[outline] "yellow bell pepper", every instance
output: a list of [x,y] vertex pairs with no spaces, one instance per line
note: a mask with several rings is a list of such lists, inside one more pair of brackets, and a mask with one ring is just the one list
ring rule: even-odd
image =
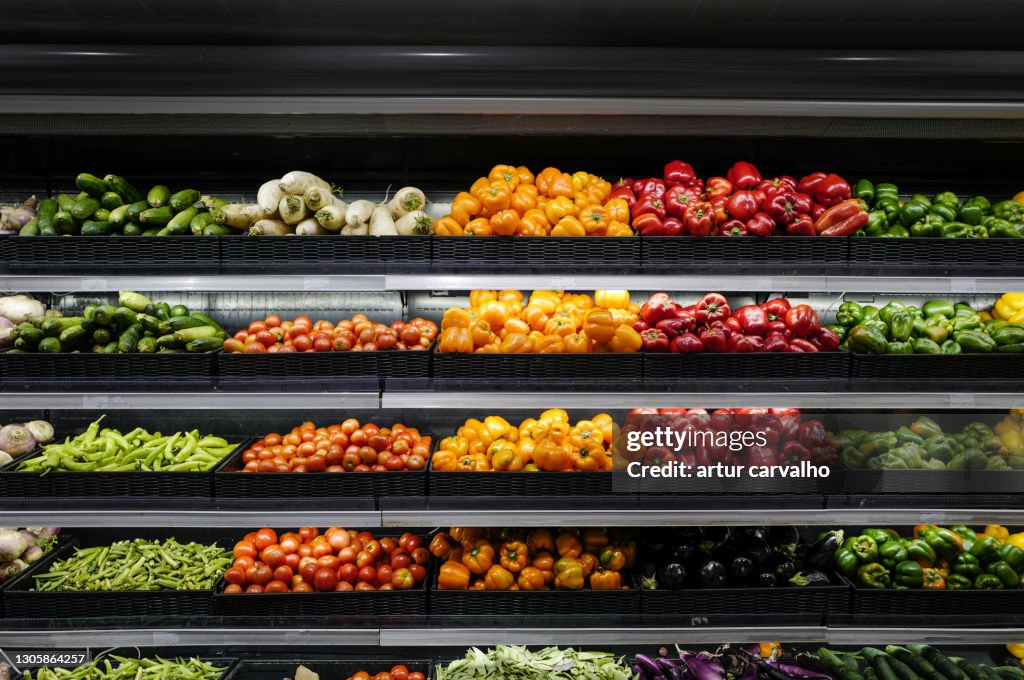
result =
[[604,290],[595,290],[594,299],[597,307],[605,309],[620,308],[626,308],[630,301],[630,294],[628,290],[619,290],[608,289]]
[[999,438],[1007,449],[1014,450],[1024,449],[1024,437],[1019,430],[1010,430],[999,435]]
[[1024,659],[1024,643],[1016,643],[1012,644],[1007,644],[1006,647],[1007,650],[1010,654],[1019,659]]
[[994,318],[1002,320],[1010,320],[1017,315],[1018,312],[1024,311],[1024,292],[1008,292],[998,299],[993,308],[992,313]]
[[1006,538],[1005,542],[1018,548],[1024,551],[1024,532],[1013,534]]
[[1024,191],[1021,191],[1013,197],[1013,200],[1023,205],[1024,205]]
[[554,409],[549,409],[541,413],[541,414],[538,420],[542,422],[548,421],[549,422],[554,421],[569,422],[569,415],[564,409],[556,408]]
[[998,525],[986,525],[982,536],[991,536],[1004,543],[1009,536],[1009,532],[1004,526]]
[[577,214],[578,210],[572,200],[564,196],[560,196],[553,199],[546,204],[544,208],[545,215],[551,224],[556,224],[563,218],[568,216],[571,217]]
[[591,176],[586,171],[579,171],[572,174],[572,182],[574,190],[578,192],[590,182]]
[[578,219],[571,215],[560,218],[551,231],[550,236],[582,237],[586,235],[586,231]]
[[981,310],[983,311],[978,312],[978,317],[983,321],[990,320],[993,318],[990,312],[986,310]]

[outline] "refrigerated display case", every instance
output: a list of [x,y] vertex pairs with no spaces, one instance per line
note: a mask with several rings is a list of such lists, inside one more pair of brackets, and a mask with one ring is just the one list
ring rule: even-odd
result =
[[[1024,58],[1014,40],[1022,9],[996,0],[960,7],[933,1],[895,6],[872,1],[822,7],[805,2],[557,3],[533,1],[500,8],[461,4],[203,3],[107,0],[86,8],[56,1],[3,7],[0,87],[0,203],[76,193],[77,173],[117,173],[141,188],[162,184],[242,202],[253,201],[263,181],[305,169],[343,188],[345,200],[381,201],[405,185],[423,189],[433,218],[447,215],[452,200],[497,163],[587,171],[606,178],[658,176],[671,159],[687,160],[702,177],[724,175],[735,160],[752,161],[766,177],[824,172],[896,184],[901,199],[943,192],[1008,200],[1024,188],[1017,160],[1024,137]],[[390,536],[409,530],[431,538],[449,527],[602,527],[641,534],[638,551],[685,527],[797,528],[812,541],[822,532],[886,527],[908,536],[916,525],[1024,528],[1022,471],[1006,444],[992,445],[961,470],[866,464],[876,451],[846,432],[892,434],[928,417],[951,439],[975,421],[993,429],[1023,406],[1019,353],[881,356],[850,353],[495,355],[429,351],[260,356],[241,354],[0,354],[1,423],[49,419],[59,440],[81,434],[97,418],[120,430],[215,433],[240,447],[203,472],[18,472],[19,460],[0,468],[0,524],[11,527],[61,526],[63,542],[96,548],[120,539],[199,538],[229,546],[256,529],[342,526]],[[842,303],[918,305],[937,298],[989,310],[1003,293],[1024,290],[1024,238],[747,237],[251,237],[240,235],[198,237],[0,236],[0,294],[28,293],[67,317],[131,291],[207,314],[230,335],[267,315],[442,321],[446,308],[467,308],[472,290],[629,290],[637,305],[659,290],[690,303],[712,290],[724,293],[735,308],[782,296],[810,306],[830,324]],[[0,586],[0,657],[23,669],[55,652],[139,648],[128,655],[199,656],[227,667],[226,677],[290,677],[299,663],[342,676],[403,661],[429,675],[474,647],[514,644],[608,650],[628,661],[676,644],[686,650],[781,641],[785,652],[926,644],[973,664],[1010,665],[1008,644],[1024,642],[1020,587],[995,590],[872,589],[829,562],[823,587],[644,589],[640,573],[627,573],[622,592],[478,593],[439,589],[436,556],[423,583],[410,593],[367,593],[252,595],[224,592],[228,584],[146,600],[142,593],[82,593],[56,603],[31,589],[54,560],[49,556]],[[404,423],[432,436],[431,456],[470,419],[497,415],[514,424],[548,409],[567,409],[573,423],[602,411],[622,426],[635,408],[771,409],[785,406],[823,423],[839,461],[824,480],[690,480],[658,489],[607,471],[444,471],[431,460],[421,472],[327,473],[239,473],[248,444],[303,423]]]

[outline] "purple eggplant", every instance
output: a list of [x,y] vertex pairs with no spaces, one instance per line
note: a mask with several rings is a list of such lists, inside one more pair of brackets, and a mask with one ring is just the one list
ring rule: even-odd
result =
[[744,651],[744,653],[752,663],[759,670],[770,680],[831,680],[831,676],[812,670],[807,669],[797,665],[784,663],[777,659],[765,660],[754,654]]
[[634,658],[636,664],[640,666],[644,672],[645,675],[649,676],[663,675],[662,669],[656,661],[645,655],[641,654],[636,654]]
[[684,680],[682,670],[676,663],[669,659],[659,657],[655,660],[663,670],[663,674],[670,680]]
[[684,651],[679,654],[695,680],[722,680],[724,676],[724,671],[721,666],[712,658],[709,660],[701,659],[699,655],[688,651]]

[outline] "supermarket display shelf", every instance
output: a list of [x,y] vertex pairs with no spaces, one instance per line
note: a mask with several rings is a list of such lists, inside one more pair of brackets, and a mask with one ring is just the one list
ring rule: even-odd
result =
[[436,273],[355,275],[328,274],[306,275],[267,274],[256,277],[247,274],[195,275],[154,275],[144,274],[99,276],[57,275],[6,275],[0,278],[0,292],[41,291],[76,292],[109,292],[127,289],[145,291],[256,291],[263,292],[424,291],[490,289],[496,288],[590,290],[601,288],[623,288],[635,290],[714,290],[725,292],[761,291],[782,292],[825,292],[966,294],[985,293],[1000,294],[1020,286],[1020,277],[880,276],[849,276],[682,274],[652,275],[648,274],[570,273],[554,272],[529,274],[495,273],[440,274]]
[[119,509],[93,509],[85,508],[40,510],[32,509],[0,509],[4,521],[19,526],[39,526],[41,522],[52,521],[60,526],[91,527],[141,527],[251,528],[255,526],[319,526],[325,524],[366,528],[376,528],[383,525],[380,511],[367,509],[293,510],[271,508],[258,510],[210,508],[206,509],[144,509],[130,506]]
[[173,410],[185,408],[204,409],[254,409],[265,408],[277,410],[302,410],[328,407],[337,408],[375,409],[380,407],[379,392],[292,392],[284,394],[273,392],[161,392],[89,392],[3,392],[5,406],[28,409],[54,409],[83,410],[100,409]]

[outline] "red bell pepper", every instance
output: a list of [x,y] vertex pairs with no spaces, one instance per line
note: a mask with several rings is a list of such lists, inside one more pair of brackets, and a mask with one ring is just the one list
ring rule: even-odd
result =
[[821,420],[810,420],[800,423],[798,431],[798,439],[801,444],[809,448],[817,446],[822,446],[826,443],[827,437],[827,431]]
[[830,208],[819,217],[815,224],[815,228],[819,236],[847,236],[857,231],[868,223],[868,214],[859,200],[849,199]]
[[797,182],[793,177],[784,175],[774,178],[768,178],[761,181],[758,185],[758,189],[765,192],[766,196],[781,192],[790,193],[795,192],[797,188]]
[[729,197],[726,205],[728,212],[732,217],[745,221],[751,219],[760,210],[764,198],[764,194],[757,191],[742,190],[736,192]]
[[682,184],[687,186],[693,183],[696,179],[696,175],[692,166],[688,163],[678,160],[674,160],[664,166],[664,179],[667,184],[674,185]]
[[623,187],[631,188],[634,182],[635,181],[631,178],[620,177],[612,186],[613,190]]
[[750,466],[764,466],[771,467],[779,465],[775,453],[770,447],[756,444],[747,447],[747,464]]
[[772,333],[782,333],[786,338],[787,342],[792,337],[792,333],[787,328],[784,321],[779,320],[775,321],[769,321],[766,325],[765,335]]
[[757,305],[746,305],[739,308],[733,312],[732,316],[738,320],[744,332],[748,335],[762,335],[765,333],[768,320],[767,314],[763,308]]
[[802,304],[793,307],[786,313],[785,320],[786,326],[793,334],[799,338],[803,338],[810,334],[814,329],[820,325],[818,315],[816,311],[808,305]]
[[727,177],[736,189],[748,189],[757,187],[761,180],[761,174],[754,165],[748,162],[741,161],[734,164],[727,173]]
[[783,191],[778,191],[773,194],[766,195],[766,199],[763,205],[763,211],[769,215],[775,222],[778,226],[784,226],[793,222],[797,217],[800,212],[796,206],[796,198],[794,193]]
[[663,231],[663,219],[654,213],[644,213],[633,218],[632,223],[634,230],[645,236],[652,236],[661,235]]
[[713,430],[722,431],[728,431],[732,430],[735,422],[733,414],[730,409],[716,409],[711,415],[711,426]]
[[692,205],[686,209],[684,222],[686,231],[690,236],[699,237],[704,237],[710,234],[715,223],[714,209],[711,203],[705,202],[701,202]]
[[630,208],[636,203],[637,197],[630,187],[626,186],[622,186],[613,189],[610,193],[607,200],[618,198],[625,200]]
[[660,219],[664,219],[666,215],[665,205],[662,199],[653,194],[642,194],[637,201],[631,208],[631,214],[633,219],[642,214],[652,213],[658,216]]
[[779,455],[783,461],[793,464],[797,464],[805,460],[809,460],[811,455],[810,450],[798,441],[794,440],[790,440],[785,443],[782,448]]
[[647,178],[643,179],[635,180],[631,188],[636,195],[640,198],[647,194],[651,194],[660,199],[665,195],[667,188],[663,180],[656,178]]
[[731,236],[736,237],[745,236],[749,236],[746,223],[737,219],[730,219],[721,224],[719,228],[719,234],[723,236]]
[[750,219],[746,223],[748,233],[752,236],[759,237],[766,237],[773,234],[775,227],[775,222],[766,212],[758,212]]
[[760,305],[767,317],[767,321],[775,321],[784,320],[785,315],[791,307],[789,300],[785,298],[773,298]]
[[655,408],[645,407],[637,407],[630,410],[628,415],[657,415],[659,410]]
[[730,309],[727,300],[723,295],[716,293],[708,293],[696,304],[695,317],[698,324],[705,324],[713,322],[717,320],[726,320],[730,315]]
[[789,342],[789,352],[798,352],[811,353],[818,352],[818,349],[810,342],[802,338],[795,338]]
[[813,344],[822,352],[832,352],[837,351],[841,341],[837,334],[827,327],[822,326],[818,326],[808,334],[807,339]]
[[655,328],[644,331],[641,335],[643,341],[642,346],[643,351],[648,352],[664,353],[669,351],[669,337],[663,332]]
[[692,319],[682,318],[672,318],[658,321],[655,325],[655,328],[665,333],[670,340],[687,332],[694,330],[695,325]]
[[700,332],[699,339],[705,351],[711,353],[725,353],[729,351],[728,340],[727,336],[720,331],[712,328],[708,328]]
[[765,336],[764,351],[769,352],[787,352],[789,343],[785,335],[779,332],[770,332]]
[[813,220],[817,220],[827,209],[827,207],[817,202],[813,202],[811,210],[809,214]]
[[746,338],[748,342],[752,347],[753,351],[758,352],[764,352],[764,337],[757,335],[747,335]]
[[709,198],[708,202],[713,206],[716,225],[720,225],[729,220],[727,205],[728,197],[717,196]]
[[816,232],[813,221],[809,214],[802,214],[796,216],[794,220],[790,224],[786,225],[785,232],[787,236],[816,236]]
[[667,190],[664,200],[666,214],[670,216],[683,220],[687,209],[700,201],[700,194],[692,188],[686,186],[678,185]]
[[651,324],[657,324],[660,320],[677,318],[682,308],[679,304],[672,299],[667,293],[659,292],[654,294],[641,306],[640,313],[641,318]]
[[686,228],[682,220],[673,217],[669,217],[663,221],[661,232],[656,235],[669,236],[682,236],[686,234]]
[[731,316],[723,321],[730,336],[733,334],[743,334],[743,329],[739,320],[732,316]]
[[734,327],[732,327],[727,323],[728,319],[723,320],[719,319],[706,324],[706,327],[720,332],[728,338],[734,331]]
[[670,348],[673,353],[694,353],[704,351],[704,346],[700,338],[691,332],[687,332],[678,336],[671,341]]
[[634,322],[633,326],[634,330],[641,333],[653,327],[650,323],[645,320],[641,318]]
[[827,175],[817,186],[813,195],[817,202],[829,207],[851,198],[852,194],[851,188],[848,182],[839,175],[833,173]]
[[731,353],[747,353],[755,351],[753,346],[745,335],[737,333],[729,337],[728,350]]
[[733,193],[735,187],[727,178],[715,176],[707,179],[705,189],[705,193],[708,198],[727,197]]
[[826,174],[822,172],[816,172],[801,178],[797,186],[800,192],[807,194],[812,197],[816,196],[817,190],[819,186],[826,179]]

